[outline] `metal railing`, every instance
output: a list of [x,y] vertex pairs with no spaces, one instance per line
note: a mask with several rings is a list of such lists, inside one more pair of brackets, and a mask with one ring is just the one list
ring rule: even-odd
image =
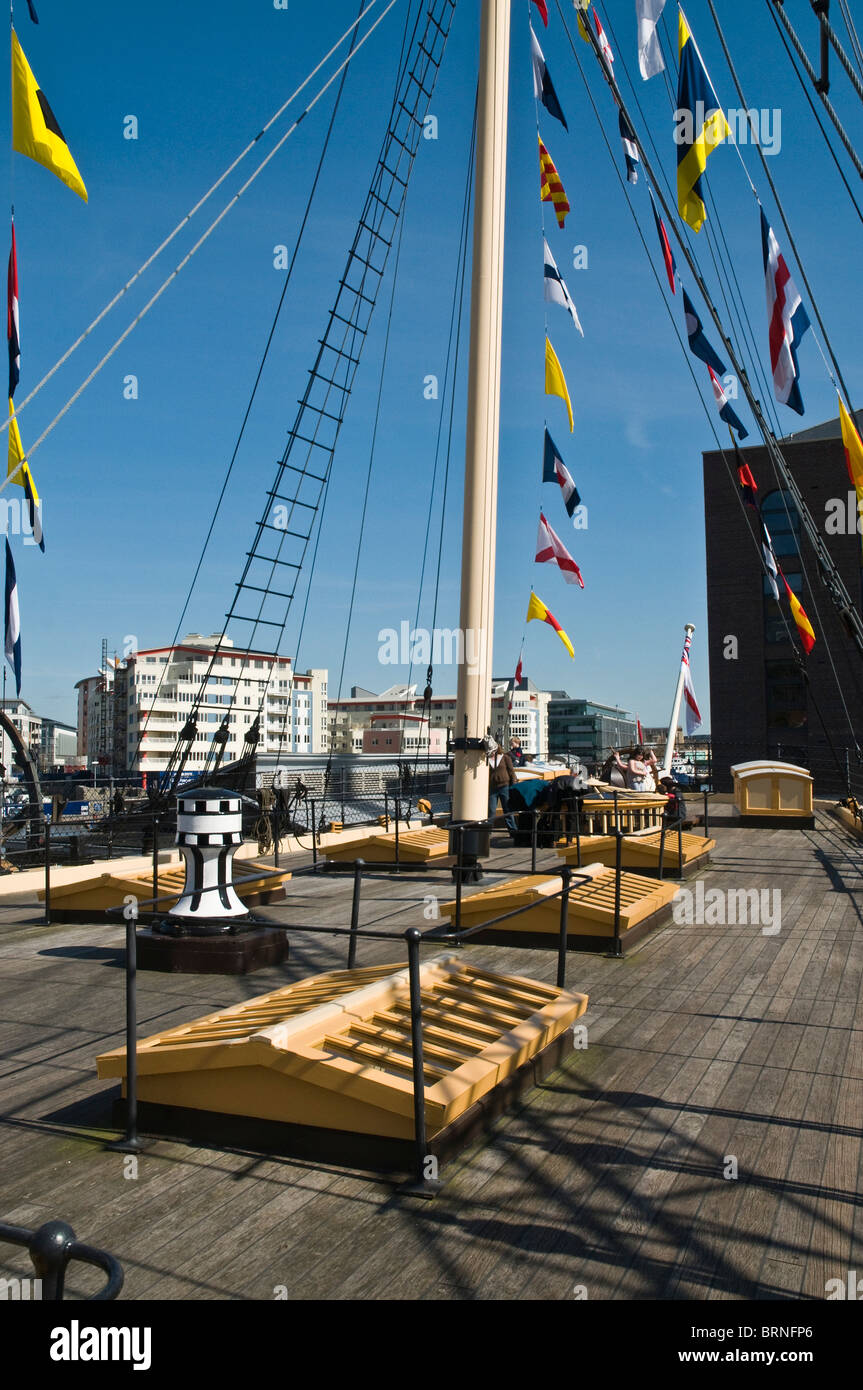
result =
[[[0,1222],[0,1242],[27,1248],[39,1284],[38,1297],[45,1301],[63,1301],[66,1272],[70,1262],[76,1261],[100,1268],[108,1276],[105,1285],[96,1293],[88,1296],[88,1301],[114,1301],[118,1296],[124,1284],[124,1271],[117,1259],[107,1252],[78,1241],[73,1228],[61,1220],[48,1221],[35,1231]],[[7,1277],[7,1297],[9,1281]]]

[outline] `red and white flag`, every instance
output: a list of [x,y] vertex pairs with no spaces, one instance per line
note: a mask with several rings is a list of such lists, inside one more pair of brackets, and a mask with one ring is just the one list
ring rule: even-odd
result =
[[583,590],[584,583],[578,566],[549,524],[541,512],[539,524],[537,542],[537,552],[535,557],[536,563],[555,563],[560,568],[567,583],[578,583]]
[[685,727],[687,736],[691,736],[697,729],[701,727],[702,721],[694,690],[689,663],[689,650],[691,643],[691,637],[686,635],[682,657],[682,664],[684,676],[683,696],[685,709]]
[[600,20],[596,10],[594,7],[594,22],[598,40],[604,58],[611,72],[614,61],[614,56]]

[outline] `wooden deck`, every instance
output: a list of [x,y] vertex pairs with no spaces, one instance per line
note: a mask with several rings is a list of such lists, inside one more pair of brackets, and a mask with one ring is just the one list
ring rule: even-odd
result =
[[[590,1299],[824,1299],[826,1281],[863,1268],[863,1201],[860,1190],[863,1125],[863,847],[820,813],[814,831],[740,830],[716,821],[716,848],[704,887],[781,889],[782,931],[764,936],[759,926],[666,926],[623,961],[574,953],[567,962],[567,986],[590,994],[587,1050],[574,1053],[485,1144],[470,1149],[444,1169],[445,1190],[432,1204],[397,1197],[392,1179],[314,1163],[158,1141],[138,1161],[138,1176],[123,1176],[128,1160],[104,1150],[114,1089],[96,1078],[95,1057],[123,1042],[122,929],[104,926],[41,926],[36,911],[6,909],[0,914],[2,1218],[24,1226],[61,1216],[86,1240],[118,1255],[127,1273],[123,1299],[272,1299],[281,1285],[289,1298],[568,1299],[583,1284]],[[139,975],[139,1026],[143,1036],[346,961],[346,939],[294,933],[290,964],[245,977]],[[378,878],[365,887],[361,924],[392,931],[434,925],[423,918],[423,895],[452,896],[446,876],[414,873]],[[348,925],[351,880],[294,877],[284,905],[264,910],[276,922]],[[473,945],[465,956],[480,965],[554,982],[555,953]],[[360,965],[405,958],[397,944],[361,942]],[[0,1246],[1,1274],[28,1272],[27,1255]],[[530,855],[501,846],[493,862],[524,871]],[[69,1292],[92,1290],[99,1276],[74,1271]],[[538,868],[551,868],[556,854],[540,852]],[[734,1157],[738,1178],[723,1176]]]

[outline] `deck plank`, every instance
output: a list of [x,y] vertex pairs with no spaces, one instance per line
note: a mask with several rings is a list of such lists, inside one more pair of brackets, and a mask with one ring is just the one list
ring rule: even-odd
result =
[[[586,1051],[576,1051],[490,1135],[445,1166],[445,1191],[432,1205],[398,1198],[393,1178],[316,1163],[159,1139],[139,1160],[137,1178],[102,1143],[113,1132],[106,1103],[115,1092],[95,1077],[95,1055],[123,1043],[122,927],[41,924],[38,910],[0,908],[0,1156],[4,1173],[3,1218],[29,1224],[60,1215],[85,1239],[117,1254],[126,1268],[125,1298],[272,1299],[283,1285],[289,1298],[567,1299],[579,1283],[595,1298],[823,1298],[825,1282],[863,1264],[863,849],[820,816],[813,832],[745,830],[718,821],[712,864],[685,887],[782,889],[782,930],[767,936],[758,924],[668,924],[643,940],[625,961],[572,952],[567,962],[567,985],[590,994]],[[139,975],[140,1036],[145,1036],[345,963],[346,939],[292,931],[290,961],[246,978]],[[404,929],[425,927],[424,898],[452,896],[446,873],[385,874],[364,884],[361,925],[393,933],[391,941],[360,941],[359,964],[405,963]],[[261,910],[273,922],[344,927],[350,917],[351,876],[294,876],[284,903]],[[554,983],[555,952],[469,944],[464,957],[482,967]],[[492,863],[523,875],[529,857],[501,840]],[[16,1253],[0,1250],[0,1269],[16,1269]],[[556,852],[539,851],[538,869],[552,869]],[[740,1165],[736,1180],[723,1175],[732,1154]]]

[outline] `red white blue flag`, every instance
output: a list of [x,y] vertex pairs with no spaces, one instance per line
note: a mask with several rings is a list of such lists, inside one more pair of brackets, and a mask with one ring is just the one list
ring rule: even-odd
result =
[[546,427],[544,441],[543,482],[556,482],[560,486],[567,513],[571,519],[581,501],[580,496],[573,479],[565,465]]
[[776,239],[762,209],[761,214],[762,245],[765,275],[770,357],[776,399],[802,415],[804,408],[799,387],[799,372],[797,352],[801,340],[810,322],[799,292],[794,282]]
[[708,368],[716,401],[719,408],[720,418],[738,433],[738,437],[742,440],[747,437],[748,432],[733,409],[719,379],[712,367],[708,363]]

